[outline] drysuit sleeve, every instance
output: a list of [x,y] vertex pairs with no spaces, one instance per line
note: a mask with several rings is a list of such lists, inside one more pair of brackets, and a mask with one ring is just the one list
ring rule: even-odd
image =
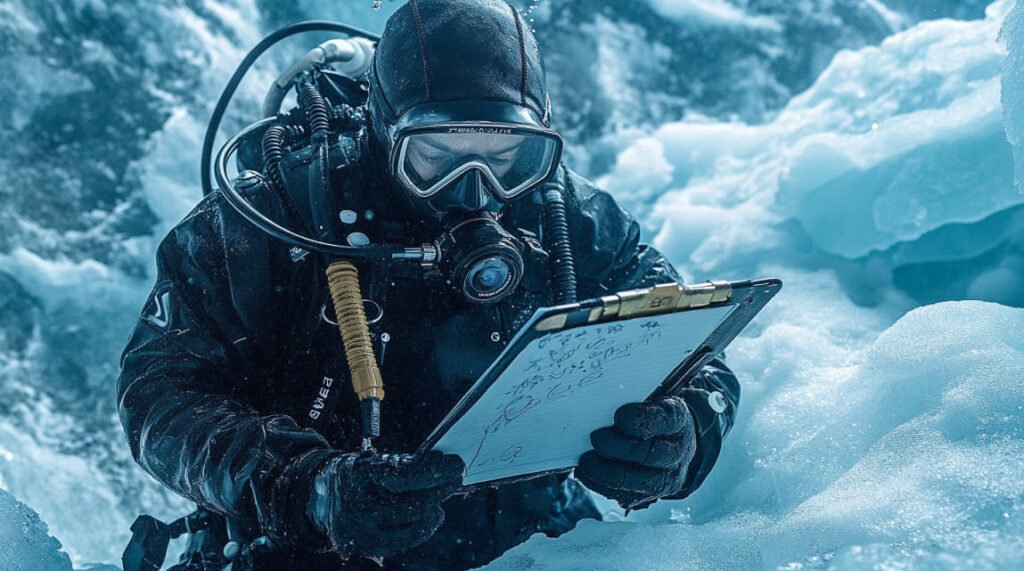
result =
[[[258,522],[272,538],[288,533],[305,522],[301,509],[306,499],[289,497],[298,475],[312,468],[302,464],[322,459],[328,444],[317,432],[299,427],[289,415],[261,415],[244,400],[247,368],[234,347],[247,335],[232,298],[244,284],[235,283],[225,263],[225,248],[238,248],[242,244],[224,240],[225,215],[215,195],[205,200],[162,241],[157,253],[157,282],[148,298],[121,359],[121,372],[117,383],[118,413],[134,458],[150,474],[167,487],[209,510]],[[301,506],[295,511],[281,508],[285,505]]]
[[[638,222],[617,204],[610,194],[570,170],[565,169],[565,183],[570,237],[575,258],[579,295],[582,299],[674,281],[682,283],[682,279],[668,260],[654,247],[640,242],[640,228]],[[723,441],[734,422],[740,395],[739,381],[719,356],[693,377],[680,394],[693,414],[697,438],[696,452],[688,470],[686,482],[680,492],[670,498],[676,499],[686,497],[700,486],[718,459]]]

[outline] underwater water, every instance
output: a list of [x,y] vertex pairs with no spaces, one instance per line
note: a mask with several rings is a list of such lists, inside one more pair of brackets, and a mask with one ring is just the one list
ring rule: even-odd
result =
[[[521,3],[546,50],[556,123],[568,138],[568,164],[595,178],[640,218],[646,234],[691,281],[775,275],[786,281],[784,290],[727,354],[744,387],[740,418],[710,479],[693,497],[628,514],[606,504],[606,522],[587,522],[558,540],[536,537],[489,566],[498,569],[697,569],[1011,569],[1024,567],[1024,200],[1017,181],[1024,170],[1024,10],[1010,1],[919,0],[819,1],[636,0],[609,2],[539,0]],[[290,6],[252,0],[182,3],[0,0],[0,224],[0,568],[51,569],[117,566],[134,516],[143,511],[170,520],[190,508],[133,465],[117,421],[113,391],[119,352],[151,286],[155,244],[199,200],[198,165],[203,128],[221,87],[249,47],[278,25],[310,17],[334,18],[379,31],[393,2],[376,14],[367,2],[302,1]],[[309,40],[275,53],[245,81],[224,133],[254,118],[265,86]]]

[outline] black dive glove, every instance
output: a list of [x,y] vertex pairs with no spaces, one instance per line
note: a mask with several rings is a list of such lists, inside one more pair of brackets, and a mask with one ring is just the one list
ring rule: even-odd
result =
[[685,482],[688,467],[695,454],[696,440],[694,420],[686,404],[680,397],[668,397],[650,401],[623,405],[616,411],[613,426],[599,429],[591,433],[592,450],[582,454],[574,476],[588,488],[619,503],[623,508],[631,509],[648,505],[657,499],[678,492]]
[[342,454],[329,460],[315,477],[307,506],[307,516],[328,539],[333,549],[343,556],[385,557],[425,542],[440,527],[445,517],[440,504],[460,488],[465,465],[459,456],[430,452],[422,455],[394,454],[363,456],[356,454]]

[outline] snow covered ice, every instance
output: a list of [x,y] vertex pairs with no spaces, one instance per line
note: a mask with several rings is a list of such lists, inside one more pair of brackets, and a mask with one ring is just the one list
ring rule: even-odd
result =
[[[603,501],[608,522],[585,522],[561,539],[535,537],[488,567],[492,569],[1024,569],[1024,183],[1024,4],[958,0],[892,0],[773,3],[703,0],[612,3],[596,12],[588,2],[542,0],[528,4],[553,69],[556,121],[562,108],[574,166],[594,176],[641,219],[647,238],[668,254],[689,280],[781,276],[786,288],[727,354],[743,385],[740,418],[710,479],[693,497],[628,514]],[[43,10],[17,0],[0,4],[0,32],[29,47],[54,34],[57,57],[32,48],[0,60],[13,63],[0,89],[13,106],[0,112],[0,143],[32,145],[39,129],[53,128],[68,139],[115,124],[116,144],[64,143],[54,175],[18,154],[0,154],[0,459],[0,568],[51,569],[118,563],[134,515],[144,510],[168,521],[189,507],[132,465],[117,423],[111,389],[120,348],[150,286],[154,244],[200,197],[196,177],[201,132],[219,90],[245,49],[276,24],[315,15],[378,29],[385,18],[362,6],[311,0],[277,14],[249,1],[203,3],[202,9],[131,4],[156,30],[138,28],[123,7],[89,2]],[[226,131],[252,117],[280,55],[247,82]],[[104,9],[121,46],[76,22]],[[124,113],[108,116],[80,111],[113,96]],[[57,107],[80,110],[67,132]],[[61,192],[37,198],[25,188],[56,188]]]
[[6,491],[0,488],[0,548],[0,568],[14,571],[47,571],[68,570],[72,568],[70,558],[60,550],[61,544],[48,534],[47,527],[31,509],[15,499]]

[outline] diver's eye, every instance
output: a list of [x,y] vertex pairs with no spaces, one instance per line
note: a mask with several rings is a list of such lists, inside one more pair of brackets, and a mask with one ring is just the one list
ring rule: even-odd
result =
[[423,151],[416,153],[418,160],[428,165],[434,166],[438,165],[442,163],[444,159],[444,155],[437,153],[428,153]]
[[507,154],[501,156],[488,158],[488,162],[493,166],[504,166],[509,164],[513,161],[515,154]]

